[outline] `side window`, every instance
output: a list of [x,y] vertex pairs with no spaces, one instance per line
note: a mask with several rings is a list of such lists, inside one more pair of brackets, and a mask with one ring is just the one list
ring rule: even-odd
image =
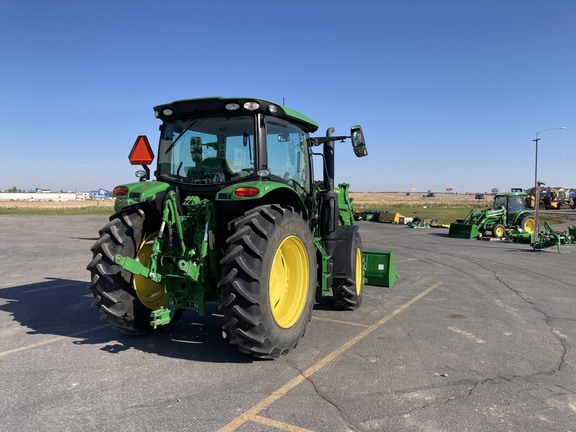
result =
[[525,207],[524,201],[523,197],[517,196],[513,196],[515,197],[509,197],[509,205],[508,212],[511,213],[516,213],[524,209]]
[[310,170],[307,145],[308,141],[308,134],[295,125],[289,124],[286,126],[282,126],[272,123],[267,123],[267,132],[268,168],[272,174],[277,176],[290,183],[296,183],[296,185],[306,191],[310,191]]

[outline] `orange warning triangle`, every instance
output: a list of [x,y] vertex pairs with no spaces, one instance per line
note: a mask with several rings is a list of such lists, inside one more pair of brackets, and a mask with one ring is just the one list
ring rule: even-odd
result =
[[146,136],[139,135],[136,140],[129,155],[129,160],[132,165],[147,165],[151,164],[154,158],[154,154],[152,150],[148,140]]

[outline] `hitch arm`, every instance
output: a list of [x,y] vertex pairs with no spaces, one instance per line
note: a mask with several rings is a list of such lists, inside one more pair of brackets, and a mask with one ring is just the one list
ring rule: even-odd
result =
[[140,263],[140,262],[128,257],[118,254],[114,255],[114,262],[119,265],[124,269],[135,275],[140,275],[145,277],[155,282],[160,283],[163,279],[162,275],[152,271]]

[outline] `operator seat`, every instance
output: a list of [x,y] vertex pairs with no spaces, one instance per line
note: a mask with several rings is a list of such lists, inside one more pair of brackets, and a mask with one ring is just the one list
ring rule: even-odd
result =
[[210,157],[202,160],[202,167],[205,172],[222,172],[224,175],[226,180],[229,181],[235,172],[234,168],[232,166],[228,160],[224,158],[214,157]]

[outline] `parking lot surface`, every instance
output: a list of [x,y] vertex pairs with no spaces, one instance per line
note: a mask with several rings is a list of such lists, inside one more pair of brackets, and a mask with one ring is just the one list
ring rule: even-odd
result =
[[238,352],[221,337],[222,320],[215,303],[204,318],[191,313],[170,328],[144,338],[125,335],[99,320],[99,312],[91,306],[86,265],[91,259],[90,248],[107,217],[18,217],[0,216],[0,371],[3,382],[0,391],[0,429],[16,431],[279,431],[576,431],[576,245],[563,246],[561,255],[553,248],[535,252],[528,245],[449,238],[443,229],[410,229],[400,225],[359,222],[364,248],[392,250],[400,277],[391,288],[365,286],[363,306],[352,312],[333,311],[329,302],[317,303],[304,338],[289,355],[273,361],[257,361]]

